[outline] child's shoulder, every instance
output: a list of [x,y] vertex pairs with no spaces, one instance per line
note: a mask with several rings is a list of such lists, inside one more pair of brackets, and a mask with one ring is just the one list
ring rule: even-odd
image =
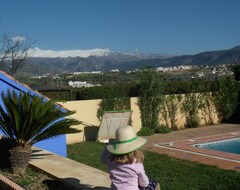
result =
[[143,163],[138,162],[134,162],[130,164],[122,164],[126,167],[138,169],[142,169],[144,167],[143,164]]

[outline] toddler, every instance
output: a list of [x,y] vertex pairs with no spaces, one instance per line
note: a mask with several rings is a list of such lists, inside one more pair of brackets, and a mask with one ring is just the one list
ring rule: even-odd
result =
[[144,166],[143,167],[144,156],[142,152],[138,149],[141,147],[148,141],[141,137],[137,136],[132,126],[122,126],[117,129],[115,135],[115,140],[110,140],[106,146],[102,153],[101,160],[103,163],[107,165],[110,171],[110,177],[112,182],[111,185],[111,190],[140,190],[160,190],[159,184],[154,180],[150,180],[145,173]]

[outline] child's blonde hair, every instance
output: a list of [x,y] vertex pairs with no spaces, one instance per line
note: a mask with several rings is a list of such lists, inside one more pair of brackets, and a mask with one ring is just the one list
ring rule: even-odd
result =
[[136,163],[143,163],[144,159],[144,155],[142,151],[140,150],[136,150],[132,152],[127,154],[121,155],[112,154],[111,160],[121,164],[131,164],[135,162]]

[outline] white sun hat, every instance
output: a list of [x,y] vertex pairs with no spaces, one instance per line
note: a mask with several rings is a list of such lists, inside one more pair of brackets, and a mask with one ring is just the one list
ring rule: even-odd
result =
[[136,150],[143,146],[147,141],[147,140],[141,137],[137,136],[132,126],[126,125],[128,126],[122,126],[117,129],[115,133],[115,140],[111,142],[111,140],[107,146],[107,149],[110,153],[115,154],[127,154]]

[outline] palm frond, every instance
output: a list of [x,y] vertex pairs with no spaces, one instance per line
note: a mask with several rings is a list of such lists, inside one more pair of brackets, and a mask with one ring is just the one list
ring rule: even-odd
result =
[[2,93],[1,95],[3,103],[2,108],[0,105],[0,130],[3,131],[4,135],[10,138],[15,139],[19,142],[32,145],[33,144],[40,141],[57,136],[68,133],[72,133],[79,132],[78,130],[70,128],[71,125],[77,125],[81,123],[74,119],[69,119],[65,117],[72,115],[75,111],[70,111],[64,110],[60,107],[56,105],[53,101],[47,101],[42,98],[37,96],[33,96],[28,93],[17,93],[13,91],[8,91],[6,94]]

